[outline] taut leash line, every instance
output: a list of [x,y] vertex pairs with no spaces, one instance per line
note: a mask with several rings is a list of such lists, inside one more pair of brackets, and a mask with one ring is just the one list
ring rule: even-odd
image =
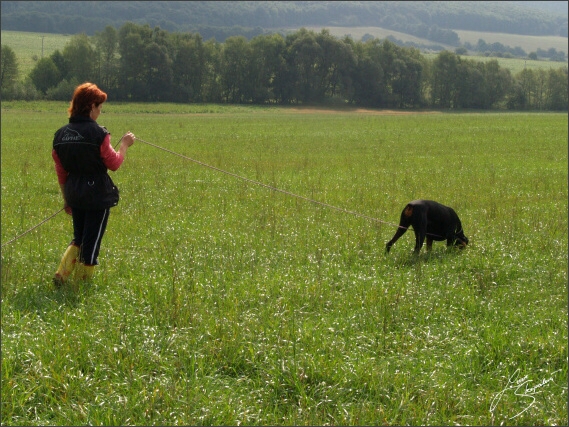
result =
[[[334,210],[344,213],[349,214],[375,222],[388,225],[399,228],[406,229],[408,227],[402,227],[397,224],[385,221],[354,211],[349,210],[303,196],[254,180],[233,173],[197,160],[157,145],[139,138],[135,136],[135,139],[145,144],[193,162],[197,164],[219,172],[247,182],[293,197]],[[1,245],[1,249],[24,236],[39,227],[59,214],[65,208],[62,208],[31,228]]]
[[200,165],[250,183],[261,186],[280,193],[300,199],[341,212],[367,219],[372,221],[396,227],[407,229],[406,227],[402,227],[397,224],[392,223],[380,220],[376,218],[353,211],[335,206],[303,196],[257,181],[233,173],[205,163],[175,152],[157,145],[141,139],[135,136],[135,140],[136,140],[156,148],[177,156],[193,162]]
[[37,228],[57,215],[62,211],[65,209],[61,207],[61,209],[42,221],[38,224],[7,242],[1,245],[2,248],[7,245],[12,243],[30,232]]

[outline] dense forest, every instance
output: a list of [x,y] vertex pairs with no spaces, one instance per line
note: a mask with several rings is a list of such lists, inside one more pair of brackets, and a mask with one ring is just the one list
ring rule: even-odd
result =
[[323,104],[352,105],[378,108],[507,109],[568,110],[568,67],[534,71],[526,68],[516,76],[500,67],[496,59],[484,62],[464,58],[450,51],[441,51],[434,60],[429,60],[416,48],[398,46],[388,40],[371,39],[356,41],[350,38],[338,39],[325,30],[318,33],[304,29],[283,36],[279,33],[255,36],[250,40],[242,36],[231,36],[222,43],[212,39],[205,41],[199,33],[180,33],[130,22],[117,29],[110,26],[90,37],[83,33],[72,37],[63,49],[39,60],[24,82],[17,80],[17,64],[14,53],[8,46],[2,46],[2,99],[39,99],[68,100],[76,84],[86,81],[94,81],[114,100],[123,101],[199,103],[286,104]]
[[172,32],[197,32],[206,40],[214,36],[219,42],[232,35],[242,35],[248,38],[285,28],[299,28],[305,26],[371,26],[380,27],[455,46],[459,38],[453,30],[466,30],[534,35],[552,35],[568,37],[567,2],[465,1],[257,1],[85,1],[78,2],[57,1],[1,1],[1,28],[7,30],[71,34],[84,33],[92,35],[110,25],[118,29],[127,22],[146,24]]

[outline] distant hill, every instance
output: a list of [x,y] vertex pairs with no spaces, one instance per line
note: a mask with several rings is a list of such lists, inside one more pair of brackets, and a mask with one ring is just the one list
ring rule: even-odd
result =
[[[538,36],[500,33],[494,32],[485,32],[461,30],[455,30],[458,36],[461,44],[469,43],[475,45],[481,39],[491,44],[496,43],[500,43],[511,48],[520,47],[527,54],[541,50],[554,49],[567,55],[569,54],[568,40],[566,37],[554,36]],[[390,38],[397,40],[401,44],[405,44],[417,46],[424,52],[429,52],[429,46],[433,44],[427,40],[410,35],[379,27],[341,27],[319,26],[306,26],[305,28],[316,32],[320,32],[324,28],[328,29],[333,36],[340,38],[348,36],[355,40],[372,37],[380,39]],[[456,47],[443,44],[436,44],[447,50],[454,50]],[[485,52],[471,52],[471,54],[484,56]],[[298,30],[298,28],[289,29],[290,33]],[[527,55],[517,55],[520,57]]]
[[351,27],[379,27],[450,45],[456,45],[459,39],[454,30],[477,31],[540,36],[558,36],[567,37],[567,1],[401,1],[152,1],[86,1],[78,2],[56,1],[1,1],[0,6],[2,30],[42,32],[60,34],[74,34],[83,32],[91,35],[109,25],[119,28],[127,21],[159,27],[172,32],[198,32],[206,39],[211,35],[218,39],[237,34],[252,36],[281,29],[306,26]]

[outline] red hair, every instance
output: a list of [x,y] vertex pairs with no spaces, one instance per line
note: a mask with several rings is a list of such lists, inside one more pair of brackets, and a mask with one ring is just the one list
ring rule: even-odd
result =
[[75,90],[68,111],[70,117],[80,115],[89,117],[93,104],[98,106],[107,100],[107,94],[98,88],[95,84],[86,82],[80,85]]

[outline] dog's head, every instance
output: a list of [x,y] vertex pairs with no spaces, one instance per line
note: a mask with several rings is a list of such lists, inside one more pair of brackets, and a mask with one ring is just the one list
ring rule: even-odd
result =
[[455,240],[454,245],[462,249],[466,248],[469,242],[468,238],[466,237],[461,229],[458,233],[455,234]]

